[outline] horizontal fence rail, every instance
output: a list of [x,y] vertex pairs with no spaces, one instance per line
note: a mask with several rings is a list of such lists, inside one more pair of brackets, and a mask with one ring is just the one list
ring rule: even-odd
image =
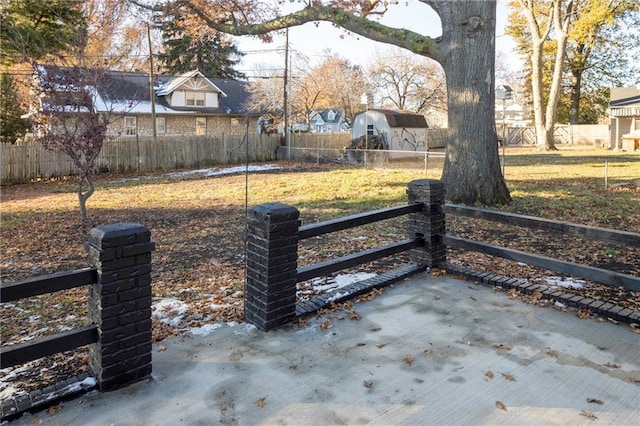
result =
[[0,285],[0,302],[4,303],[89,285],[88,302],[91,325],[11,345],[0,346],[0,368],[6,368],[87,345],[92,345],[88,368],[96,378],[100,390],[110,390],[142,379],[151,375],[151,253],[156,247],[150,239],[150,232],[141,225],[133,223],[122,223],[98,226],[89,231],[85,245],[90,261],[95,266],[78,270],[61,272]]
[[77,270],[60,272],[38,277],[30,278],[20,281],[0,285],[0,303],[14,301],[29,297],[65,290],[95,283],[97,282],[97,268],[85,268]]
[[410,213],[422,211],[423,206],[420,202],[414,204],[404,205],[382,209],[343,217],[313,224],[306,225],[299,228],[298,239],[301,240],[338,231],[356,227],[380,221],[405,215]]
[[[88,344],[97,342],[97,326],[93,325],[87,328],[69,331],[31,340],[24,343],[0,347],[1,368],[7,368]],[[15,301],[30,297],[97,283],[97,268],[86,268],[81,270],[62,272],[1,285],[0,290],[1,302]]]
[[[579,264],[521,251],[483,243],[446,234],[443,239],[447,247],[483,253],[494,256],[528,264],[594,281],[611,286],[620,286],[632,291],[640,291],[640,277],[619,273],[605,269]],[[626,245],[634,247],[640,247],[640,234],[540,218],[461,205],[445,204],[443,209],[446,214],[450,214],[540,230],[555,232],[562,235],[571,235],[594,241],[600,241],[620,245]]]
[[510,213],[459,205],[449,204],[445,204],[443,208],[446,213],[486,220],[498,222],[506,224],[556,232],[561,234],[577,236],[592,240],[612,243],[616,244],[640,247],[640,234],[634,233],[571,223],[555,220]]
[[[245,321],[265,331],[293,321],[296,317],[297,303],[296,287],[298,283],[397,254],[408,252],[410,263],[406,264],[401,274],[398,270],[391,271],[380,282],[388,283],[422,271],[443,261],[446,250],[439,236],[444,230],[444,215],[439,206],[444,200],[444,185],[439,181],[423,179],[410,182],[407,192],[408,204],[348,216],[300,227],[299,211],[294,207],[278,203],[268,203],[256,206],[250,210],[247,219],[247,258],[245,304]],[[403,240],[310,265],[298,267],[298,243],[302,240],[405,215],[409,216],[407,222],[408,238]],[[315,300],[311,305],[323,306],[330,302]]]
[[423,246],[425,241],[420,238],[415,238],[387,245],[377,248],[366,250],[324,262],[299,268],[297,272],[297,282],[301,282],[318,277],[323,276],[348,268],[366,263]]
[[478,242],[457,237],[448,234],[442,237],[447,247],[466,250],[483,253],[498,257],[539,267],[546,269],[568,274],[572,276],[577,276],[604,284],[618,287],[620,286],[632,291],[640,291],[640,277],[615,272],[603,269],[561,260],[498,246]]
[[13,345],[1,348],[1,367],[2,369],[25,363],[31,361],[65,351],[72,350],[81,346],[87,345],[98,341],[98,329],[97,325],[93,324],[88,326],[27,342]]

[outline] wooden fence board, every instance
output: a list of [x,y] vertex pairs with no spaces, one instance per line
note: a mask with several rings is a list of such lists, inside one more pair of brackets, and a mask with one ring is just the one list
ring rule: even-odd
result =
[[[224,134],[212,136],[167,136],[154,139],[150,137],[121,137],[106,141],[96,163],[97,170],[119,173],[130,172],[151,172],[159,170],[166,170],[208,167],[216,165],[244,163],[247,151],[245,143],[249,144],[249,162],[257,162],[272,161],[276,159],[276,149],[280,142],[279,135],[263,135],[251,134],[247,137],[243,134]],[[66,155],[46,150],[40,142],[34,140],[12,144],[0,144],[0,177],[3,183],[21,183],[33,180],[65,177],[77,174],[76,166]]]

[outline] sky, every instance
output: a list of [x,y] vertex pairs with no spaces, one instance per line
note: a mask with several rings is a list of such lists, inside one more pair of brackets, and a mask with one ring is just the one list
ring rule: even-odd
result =
[[[311,65],[318,65],[326,56],[327,50],[349,60],[353,63],[366,67],[380,53],[389,52],[394,46],[372,41],[356,35],[350,35],[328,23],[322,22],[317,25],[313,23],[289,29],[289,46],[292,56],[301,53],[308,57]],[[413,0],[409,0],[391,8],[381,21],[383,24],[399,28],[406,28],[424,35],[435,37],[441,35],[441,26],[438,17],[432,9],[423,3]],[[284,66],[284,56],[285,36],[277,36],[272,43],[264,43],[255,38],[246,36],[234,38],[241,51],[246,53],[238,69],[250,77],[255,75],[254,69],[258,66],[271,70],[282,70]],[[515,43],[507,36],[503,35],[508,13],[505,0],[498,0],[496,38],[497,51],[502,51],[515,58],[512,52]]]

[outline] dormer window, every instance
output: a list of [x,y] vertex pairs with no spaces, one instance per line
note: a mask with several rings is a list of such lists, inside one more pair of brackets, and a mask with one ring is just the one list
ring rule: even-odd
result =
[[205,96],[204,92],[186,92],[185,95],[186,106],[190,106],[203,107],[205,106]]

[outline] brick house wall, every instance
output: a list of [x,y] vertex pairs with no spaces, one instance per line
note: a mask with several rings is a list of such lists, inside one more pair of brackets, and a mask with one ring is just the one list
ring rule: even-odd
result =
[[[223,133],[244,133],[246,129],[246,116],[228,116],[218,115],[214,116],[185,114],[181,115],[169,115],[157,114],[158,118],[165,117],[165,133],[157,132],[157,136],[184,135],[196,135],[196,117],[206,117],[206,135],[219,135]],[[152,136],[153,132],[151,116],[147,115],[125,114],[114,120],[109,126],[108,134],[112,136],[127,136],[125,125],[125,117],[136,117],[136,126],[137,136]],[[258,117],[249,117],[249,133],[257,133]]]

